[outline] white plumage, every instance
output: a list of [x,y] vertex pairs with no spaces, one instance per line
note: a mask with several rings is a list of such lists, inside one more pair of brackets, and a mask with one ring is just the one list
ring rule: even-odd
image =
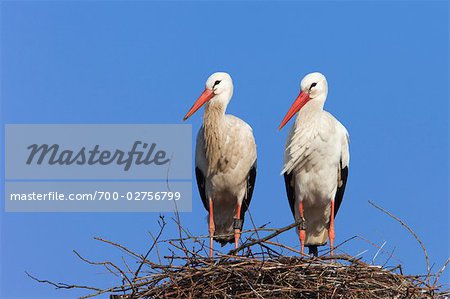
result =
[[[300,95],[294,103],[280,126],[283,127],[298,110],[298,115],[287,139],[284,155],[284,165],[282,173],[285,177],[286,188],[294,218],[301,223],[299,235],[302,246],[308,246],[313,254],[317,255],[317,246],[322,245],[330,238],[330,245],[333,246],[334,236],[334,217],[341,203],[347,178],[349,162],[348,133],[344,126],[329,113],[323,110],[328,91],[327,82],[324,76],[318,72],[307,75],[302,81]],[[333,208],[335,213],[330,213]]]

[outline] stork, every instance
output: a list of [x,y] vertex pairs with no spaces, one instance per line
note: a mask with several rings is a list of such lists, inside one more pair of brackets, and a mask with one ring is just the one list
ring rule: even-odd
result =
[[234,241],[236,249],[237,248],[243,225],[245,213],[249,206],[251,200],[256,178],[256,163],[257,159],[256,146],[251,127],[242,120],[232,115],[224,114],[233,93],[233,81],[228,73],[219,72],[211,75],[206,82],[206,88],[184,117],[184,121],[197,111],[201,106],[205,105],[203,124],[198,133],[196,142],[195,169],[198,188],[202,202],[209,215],[210,258],[213,253],[213,239],[219,242],[223,246]]
[[287,195],[292,213],[299,226],[297,230],[301,245],[301,252],[304,253],[304,247],[307,246],[310,254],[317,256],[317,246],[325,245],[328,237],[330,241],[330,255],[333,255],[335,233],[334,220],[342,201],[347,180],[349,164],[349,137],[346,128],[334,117],[323,109],[327,97],[328,87],[325,76],[320,73],[316,72],[306,75],[301,82],[301,91],[282,121],[279,127],[280,131],[292,117],[298,112],[295,122],[291,129],[287,139],[284,155],[284,166],[282,172],[284,176]]

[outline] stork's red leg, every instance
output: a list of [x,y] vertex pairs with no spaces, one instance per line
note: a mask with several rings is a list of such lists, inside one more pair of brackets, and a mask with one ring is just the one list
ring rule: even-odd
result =
[[304,254],[304,248],[306,237],[305,222],[304,213],[303,204],[302,200],[300,200],[299,207],[299,213],[301,218],[301,222],[299,232],[299,237],[301,245],[301,253]]
[[335,208],[334,206],[335,202],[333,198],[331,201],[331,207],[330,222],[329,231],[330,249],[330,255],[333,255],[334,245],[335,236],[334,219],[334,212]]
[[209,227],[210,245],[210,257],[214,256],[213,255],[213,236],[215,231],[214,218],[213,207],[213,203],[212,199],[209,199]]
[[[235,226],[234,230],[235,248],[236,249],[238,248],[240,236],[241,230],[241,228]],[[238,220],[240,220],[241,210],[241,204],[238,203],[237,206],[235,219]],[[240,224],[241,222],[239,221],[236,222]]]

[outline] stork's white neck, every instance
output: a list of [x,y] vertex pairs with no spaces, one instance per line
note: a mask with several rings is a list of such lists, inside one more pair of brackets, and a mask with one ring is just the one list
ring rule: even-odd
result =
[[222,122],[224,117],[226,108],[222,103],[218,102],[210,102],[205,105],[205,109],[203,119],[203,124],[205,128],[214,128],[221,125]]
[[296,125],[304,124],[310,121],[312,121],[323,112],[324,104],[326,99],[326,95],[325,97],[319,97],[312,99],[306,104],[305,104],[299,112],[295,121]]
[[226,109],[231,98],[231,93],[226,91],[222,93],[215,95],[211,100],[206,103],[203,121],[204,126],[210,126],[215,127],[220,125],[223,121]]
[[226,105],[218,101],[211,101],[205,106],[205,110],[203,120],[203,130],[205,143],[206,153],[206,157],[209,163],[210,169],[215,169],[220,160],[221,154],[221,148],[225,141],[225,132],[226,128],[225,115]]

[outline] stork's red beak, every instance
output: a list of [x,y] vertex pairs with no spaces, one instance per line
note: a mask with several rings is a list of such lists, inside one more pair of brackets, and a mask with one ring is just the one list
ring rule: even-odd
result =
[[305,92],[301,91],[300,93],[292,105],[282,121],[279,127],[279,130],[281,130],[292,117],[310,100],[309,94]]
[[214,97],[214,94],[212,90],[207,89],[206,88],[197,100],[193,105],[186,115],[185,115],[183,119],[184,121],[186,120],[193,114],[203,105],[213,97]]

